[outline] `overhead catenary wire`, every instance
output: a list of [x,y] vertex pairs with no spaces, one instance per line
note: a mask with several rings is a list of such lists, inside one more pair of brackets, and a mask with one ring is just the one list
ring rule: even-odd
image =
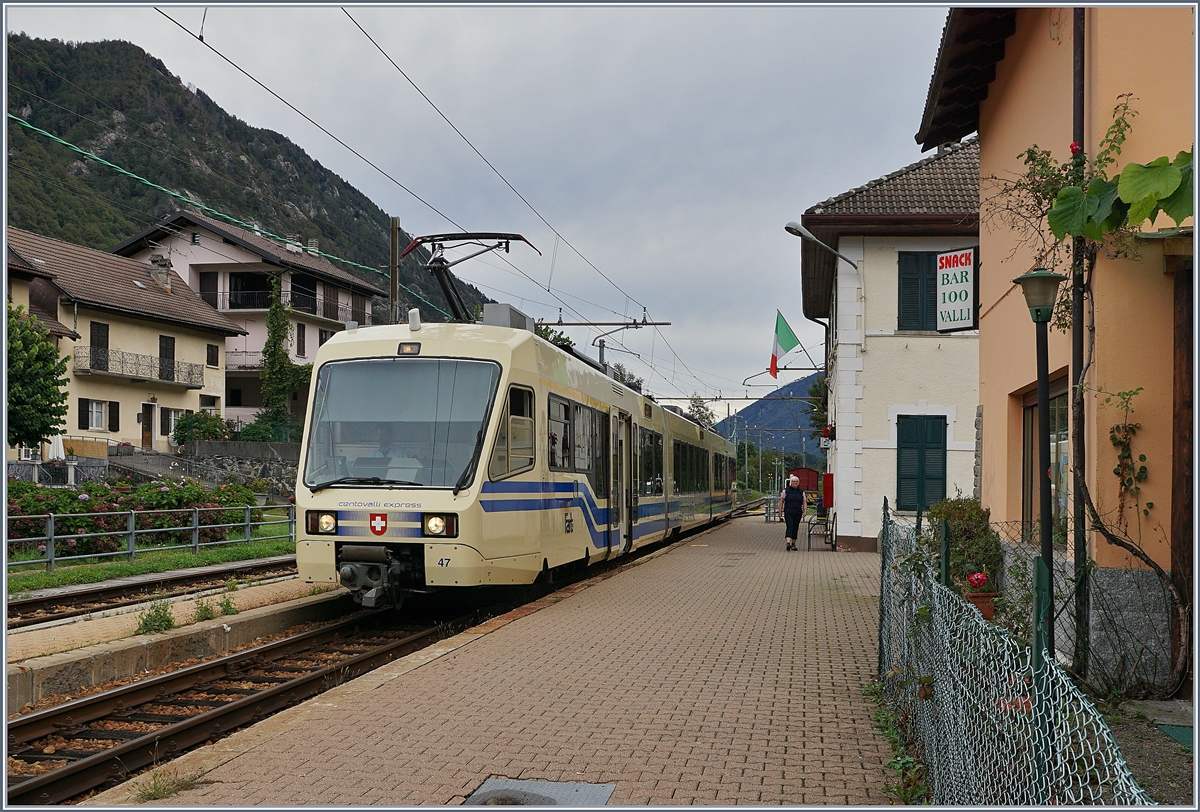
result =
[[[195,34],[188,30],[186,27],[159,8],[155,8],[155,11],[171,22],[191,37],[197,41],[240,73],[245,76],[268,93],[335,141],[369,166],[409,194],[436,214],[458,229],[466,231],[461,225],[420,196],[359,152],[301,110],[295,105],[288,101],[261,81],[247,71],[227,56],[215,48],[209,43],[202,40]],[[598,268],[566,239],[562,238],[563,242],[602,277],[611,284],[629,300],[634,302],[646,309],[648,309],[636,298],[631,296],[622,289]],[[670,351],[675,361],[682,366],[688,373],[702,388],[709,389],[717,388],[703,381],[681,358],[670,343],[658,328],[654,328],[659,334]],[[501,260],[512,267],[519,273],[531,282],[540,288],[542,286],[528,274],[505,257],[500,257]],[[561,234],[548,222],[542,216],[538,211],[531,206],[530,207],[539,218],[549,228],[561,237]],[[581,318],[581,320],[587,320],[584,315],[564,301],[559,299],[562,305]],[[521,196],[514,187],[513,191],[529,206],[528,202]],[[435,307],[439,312],[444,313],[441,309]],[[362,33],[370,38],[364,30]],[[387,57],[387,53],[379,50]],[[481,155],[479,156],[487,162],[485,158]],[[355,22],[355,26],[361,27]],[[371,270],[378,272],[376,268]],[[502,174],[500,179],[504,180]],[[400,70],[397,65],[396,70]],[[403,76],[404,71],[400,71]],[[351,16],[347,13],[347,17]],[[349,18],[353,21],[353,17]],[[503,181],[507,184],[507,180]],[[387,58],[391,61],[390,57]],[[420,92],[419,88],[416,89]]]

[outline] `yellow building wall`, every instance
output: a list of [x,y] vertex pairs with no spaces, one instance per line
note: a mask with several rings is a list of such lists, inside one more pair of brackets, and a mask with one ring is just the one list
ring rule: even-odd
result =
[[[1022,9],[980,113],[981,175],[981,265],[980,400],[984,407],[982,501],[998,522],[1021,519],[1022,437],[1022,395],[1036,383],[1035,330],[1020,290],[1011,280],[1042,263],[1032,247],[1019,245],[1015,232],[989,217],[989,177],[1009,178],[1024,169],[1018,155],[1034,143],[1067,162],[1072,134],[1072,58],[1071,9]],[[1141,539],[1155,560],[1167,565],[1170,503],[1172,383],[1172,277],[1164,272],[1160,245],[1143,240],[1137,260],[1098,260],[1094,275],[1096,342],[1089,383],[1113,392],[1143,387],[1130,420],[1142,423],[1134,443],[1134,454],[1146,453],[1149,477],[1143,484],[1142,500],[1155,503],[1149,518],[1142,516]],[[1120,93],[1134,93],[1132,129],[1111,176],[1130,160],[1143,162],[1191,148],[1194,140],[1194,18],[1190,8],[1088,8],[1086,70],[1086,150],[1095,155]],[[1086,413],[1088,486],[1102,510],[1116,507],[1115,454],[1108,431],[1121,415],[1090,397]],[[1050,377],[1070,365],[1070,336],[1050,331]],[[1125,565],[1127,555],[1093,538],[1092,553],[1100,567]],[[1174,225],[1161,216],[1155,227]],[[1130,513],[1131,535],[1139,530]]]
[[[127,442],[140,447],[142,443],[142,426],[136,421],[144,406],[155,397],[151,447],[158,451],[172,451],[168,438],[161,433],[162,409],[200,411],[200,394],[223,397],[224,379],[225,337],[167,323],[157,323],[81,308],[76,321],[73,313],[63,308],[59,318],[66,323],[75,322],[75,329],[81,336],[77,343],[64,338],[60,345],[64,355],[73,356],[68,365],[68,411],[65,428],[67,446],[80,438],[90,438],[107,446],[108,442]],[[128,377],[76,372],[75,347],[89,347],[92,320],[109,325],[109,349],[158,358],[160,335],[175,337],[175,361],[202,365],[204,369],[204,384],[202,389],[192,389],[154,379],[134,382]],[[120,402],[119,429],[115,432],[104,429],[79,429],[79,398]],[[208,343],[218,345],[218,367],[206,367]]]

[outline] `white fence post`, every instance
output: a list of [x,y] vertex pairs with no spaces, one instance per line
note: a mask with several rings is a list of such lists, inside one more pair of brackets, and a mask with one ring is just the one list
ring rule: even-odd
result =
[[198,554],[199,548],[199,509],[193,506],[192,511],[192,542],[193,552]]
[[127,527],[128,531],[127,545],[129,562],[134,562],[135,558],[136,544],[136,511],[132,508],[129,512]]
[[46,538],[47,572],[53,572],[55,563],[54,559],[55,553],[55,517],[53,513],[50,513],[47,518],[46,529]]

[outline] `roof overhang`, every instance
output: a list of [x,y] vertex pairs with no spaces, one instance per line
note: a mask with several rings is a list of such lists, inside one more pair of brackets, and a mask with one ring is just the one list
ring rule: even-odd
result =
[[944,29],[920,127],[915,139],[925,151],[947,142],[956,141],[978,130],[980,102],[987,98],[989,84],[995,79],[996,66],[1005,56],[1005,42],[1015,31],[1017,10],[1013,8],[951,8]]
[[[277,253],[268,251],[241,238],[235,231],[222,228],[217,224],[191,216],[190,212],[181,210],[155,225],[127,239],[111,249],[109,253],[128,257],[142,249],[154,247],[154,243],[176,234],[168,226],[184,222],[194,227],[214,232],[241,248],[262,258],[263,262],[289,271],[318,276],[322,278],[331,278],[326,272],[290,260],[284,251]],[[362,280],[350,281],[334,277],[335,281],[349,289],[375,296],[384,295],[384,291]]]
[[[978,213],[924,215],[804,214],[800,223],[819,240],[830,247],[837,248],[840,239],[847,236],[904,236],[927,237],[956,236],[977,238],[979,222]],[[802,240],[801,260],[802,308],[806,319],[830,318],[838,258],[828,251],[808,240]]]
[[176,318],[157,317],[146,312],[118,307],[110,304],[97,302],[83,297],[75,296],[69,293],[64,293],[64,298],[68,301],[81,307],[117,314],[145,321],[150,321],[172,325],[177,327],[181,326],[201,332],[205,332],[225,336],[248,335],[247,331],[234,325],[230,328],[225,328],[218,325],[197,323]]

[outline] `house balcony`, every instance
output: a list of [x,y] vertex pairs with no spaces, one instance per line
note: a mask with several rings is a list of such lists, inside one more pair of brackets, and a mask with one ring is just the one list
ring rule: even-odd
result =
[[263,364],[263,351],[233,351],[227,350],[225,355],[226,357],[226,372],[241,370],[260,370]]
[[[369,301],[363,302],[359,307],[299,290],[281,292],[281,300],[291,305],[294,312],[308,314],[334,322],[343,323],[353,320],[362,326],[368,326],[374,322]],[[200,292],[201,298],[222,312],[241,310],[269,310],[272,294],[268,291],[235,291],[231,292]]]
[[180,386],[190,389],[204,388],[204,376],[205,366],[201,364],[98,347],[76,346],[73,351],[74,361],[73,370],[75,374],[83,374],[124,378],[134,382],[150,382]]

